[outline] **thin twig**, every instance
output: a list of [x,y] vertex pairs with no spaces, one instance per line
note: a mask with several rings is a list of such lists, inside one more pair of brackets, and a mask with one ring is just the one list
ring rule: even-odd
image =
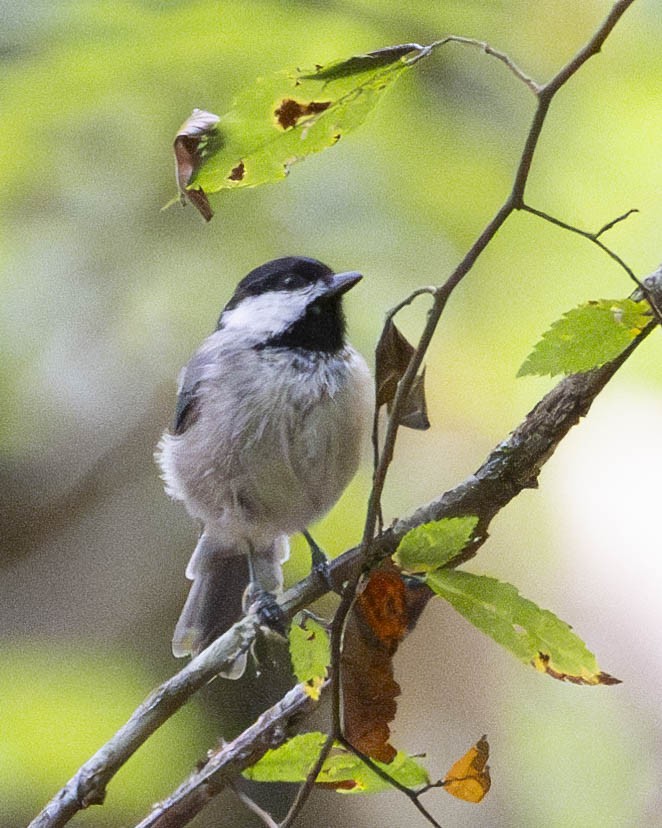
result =
[[536,82],[522,71],[508,55],[492,47],[487,42],[467,37],[451,35],[435,41],[427,46],[421,47],[419,53],[410,58],[406,61],[410,66],[427,56],[435,49],[449,43],[457,43],[478,48],[486,54],[495,58],[507,66],[508,69],[536,95],[539,93],[540,87]]
[[229,782],[227,786],[244,806],[259,818],[267,828],[280,828],[279,824],[274,820],[268,812],[263,809],[250,797],[236,786],[233,782]]
[[436,286],[422,286],[413,291],[404,299],[397,304],[386,313],[385,320],[387,322],[391,321],[397,313],[398,313],[407,306],[411,305],[415,299],[422,295],[429,295],[434,296],[438,289]]
[[632,214],[639,211],[632,209],[614,219],[595,232],[586,231],[542,211],[525,204],[523,204],[521,209],[567,231],[577,234],[595,244],[622,268],[637,286],[647,300],[658,323],[662,324],[662,314],[658,304],[644,282],[638,278],[634,272],[621,257],[617,255],[614,251],[601,241],[599,237]]
[[[407,370],[399,383],[385,435],[383,449],[369,501],[361,545],[332,563],[332,579],[350,577],[350,587],[345,590],[332,630],[332,704],[334,733],[341,736],[340,681],[339,668],[343,628],[368,553],[390,554],[409,527],[460,510],[459,514],[484,514],[483,528],[500,508],[535,479],[540,468],[572,425],[585,413],[598,392],[649,331],[648,327],[618,359],[599,370],[565,380],[533,410],[523,426],[537,419],[536,410],[547,405],[561,405],[559,425],[552,417],[556,410],[546,411],[537,428],[528,433],[531,445],[515,444],[506,456],[503,445],[496,448],[493,459],[457,489],[416,512],[410,519],[398,523],[373,542],[381,495],[395,445],[399,417],[449,297],[514,210],[521,209],[531,164],[552,97],[590,57],[598,53],[613,28],[634,0],[618,0],[587,44],[546,85],[539,87],[502,54],[490,49],[488,53],[505,63],[516,76],[536,92],[538,103],[521,155],[511,193],[443,285],[435,291],[434,302]],[[80,809],[103,802],[108,781],[144,741],[198,690],[250,645],[257,629],[257,618],[248,615],[150,696],[111,740],[90,759],[32,822],[30,828],[57,828],[66,824]],[[291,614],[327,591],[320,578],[308,578],[287,596],[284,606]],[[544,441],[551,421],[554,428]],[[249,755],[245,768],[256,759]],[[143,828],[156,823],[144,821]],[[481,543],[488,536],[482,530]],[[518,459],[523,467],[512,466]],[[285,739],[281,721],[280,733]]]
[[290,828],[301,811],[311,794],[318,776],[334,744],[334,736],[330,733],[321,749],[314,765],[309,772],[305,782],[301,785],[293,802],[286,816],[278,828]]
[[377,764],[368,756],[351,744],[345,737],[342,736],[336,740],[344,747],[359,758],[361,762],[384,781],[395,789],[404,794],[415,806],[421,813],[429,823],[437,828],[442,828],[440,824],[436,821],[419,800],[419,793],[404,785]]
[[596,239],[610,230],[619,223],[627,219],[631,215],[640,211],[636,208],[632,208],[621,215],[608,222],[601,228],[593,234]]
[[[625,261],[621,258],[598,238],[605,230],[609,226],[607,225],[597,233],[586,231],[551,215],[543,211],[525,204],[521,204],[521,209],[563,229],[579,235],[589,240],[594,243],[623,269],[627,273],[628,277],[636,283],[640,289],[643,289],[641,282]],[[610,223],[612,225],[621,220],[626,216],[622,216]],[[629,211],[627,215],[634,211]]]

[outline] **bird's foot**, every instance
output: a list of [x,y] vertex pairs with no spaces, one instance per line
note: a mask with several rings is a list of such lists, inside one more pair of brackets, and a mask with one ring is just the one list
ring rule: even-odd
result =
[[251,582],[244,593],[244,606],[245,612],[253,612],[258,616],[260,624],[287,638],[287,619],[274,594],[265,590],[256,582]]
[[311,554],[311,573],[317,577],[330,591],[338,591],[331,577],[330,564],[329,558],[312,537],[308,531],[304,530],[302,533],[309,546]]

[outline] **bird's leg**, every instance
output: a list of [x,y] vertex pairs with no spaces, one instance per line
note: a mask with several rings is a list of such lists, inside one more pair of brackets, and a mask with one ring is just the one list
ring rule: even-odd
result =
[[248,562],[249,582],[243,597],[243,608],[245,613],[251,610],[257,614],[262,624],[272,630],[286,637],[287,635],[286,620],[283,612],[274,594],[264,589],[259,580],[256,573],[255,556],[253,545],[249,543],[247,558]]
[[311,570],[313,574],[317,575],[330,590],[337,591],[330,574],[330,566],[328,557],[312,537],[308,530],[303,530],[302,534],[306,540],[309,546],[311,554]]

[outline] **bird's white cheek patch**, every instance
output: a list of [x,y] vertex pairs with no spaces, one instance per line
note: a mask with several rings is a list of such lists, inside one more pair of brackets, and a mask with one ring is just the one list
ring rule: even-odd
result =
[[247,297],[236,307],[224,313],[222,319],[222,328],[227,331],[236,330],[248,335],[265,337],[282,332],[301,316],[314,296],[314,292],[310,287],[296,292],[276,291],[260,295]]

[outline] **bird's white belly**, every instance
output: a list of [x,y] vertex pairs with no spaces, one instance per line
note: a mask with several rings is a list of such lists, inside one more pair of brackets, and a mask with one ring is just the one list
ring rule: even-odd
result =
[[160,459],[169,493],[185,502],[189,512],[203,520],[207,531],[259,541],[302,530],[332,507],[356,471],[367,431],[373,402],[371,379],[363,359],[349,348],[341,373],[328,357],[303,370],[301,364],[277,354],[252,356],[255,379],[250,388],[250,398],[244,397],[247,391],[228,382],[227,374],[209,384],[198,420],[182,434],[163,438]]

